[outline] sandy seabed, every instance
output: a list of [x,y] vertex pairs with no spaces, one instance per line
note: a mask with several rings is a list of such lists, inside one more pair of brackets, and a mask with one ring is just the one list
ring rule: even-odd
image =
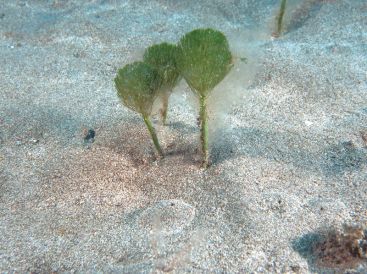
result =
[[[322,265],[313,251],[318,239],[328,231],[348,225],[367,226],[367,3],[363,0],[334,0],[289,1],[285,33],[277,39],[271,37],[271,27],[279,2],[274,0],[224,0],[188,1],[166,0],[12,1],[0,0],[0,273],[70,273],[74,272],[107,273],[367,273],[367,264],[364,258]],[[213,27],[226,34],[237,61],[231,73],[213,92],[210,103],[210,145],[212,166],[206,171],[199,168],[197,113],[196,101],[183,80],[170,98],[168,126],[164,127],[155,119],[155,125],[166,156],[163,160],[157,160],[147,131],[140,117],[120,104],[113,83],[117,68],[140,58],[145,47],[164,41],[176,43],[183,34],[199,27]],[[83,135],[88,128],[96,131],[94,143],[84,144]],[[238,61],[245,56],[249,63]]]

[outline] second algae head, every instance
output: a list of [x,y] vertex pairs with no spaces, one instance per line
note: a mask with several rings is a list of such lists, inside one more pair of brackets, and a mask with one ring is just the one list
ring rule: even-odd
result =
[[114,79],[118,95],[125,106],[141,114],[146,125],[150,133],[152,140],[159,155],[163,158],[163,153],[158,141],[157,135],[149,117],[152,111],[152,107],[162,83],[162,80],[156,70],[149,65],[143,62],[135,62],[127,65],[118,71],[116,78]]
[[162,79],[162,88],[167,89],[171,91],[176,85],[180,79],[180,74],[177,68],[175,57],[176,47],[175,45],[167,43],[163,43],[154,45],[146,49],[143,57],[143,61],[149,64],[157,70],[160,75]]
[[146,49],[143,58],[144,62],[148,63],[157,70],[162,80],[162,84],[160,90],[160,97],[162,101],[163,105],[161,111],[162,119],[164,124],[166,124],[167,113],[169,97],[172,92],[174,88],[178,83],[181,78],[180,74],[177,68],[176,62],[175,55],[177,48],[175,45],[167,43],[163,43],[154,45]]
[[177,66],[190,87],[200,96],[206,96],[217,84],[223,80],[233,66],[232,61],[232,55],[230,51],[228,42],[224,34],[219,31],[208,28],[209,29],[197,29],[190,32],[183,36],[179,42],[176,57]]
[[151,113],[153,104],[158,94],[158,91],[161,86],[162,81],[157,70],[151,67],[150,65],[143,62],[134,62],[118,70],[118,74],[114,80],[118,95],[124,105],[129,108],[145,116],[149,116]]

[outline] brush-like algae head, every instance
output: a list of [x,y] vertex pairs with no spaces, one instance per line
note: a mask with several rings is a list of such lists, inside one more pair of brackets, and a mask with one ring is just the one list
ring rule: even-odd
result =
[[196,29],[183,36],[179,42],[176,57],[176,61],[180,72],[194,92],[201,96],[206,96],[217,84],[223,80],[233,66],[232,59],[232,55],[230,51],[228,42],[224,34],[219,31],[211,29]]
[[175,45],[167,43],[160,43],[162,44],[153,45],[146,49],[143,57],[143,61],[156,69],[162,79],[162,89],[170,91],[176,86],[181,77],[176,64],[175,55],[177,48]]
[[157,70],[151,67],[150,65],[143,62],[134,62],[118,70],[118,74],[114,80],[118,95],[124,105],[129,108],[145,116],[149,116],[151,114],[153,103],[157,96],[158,91],[161,86],[162,81]]

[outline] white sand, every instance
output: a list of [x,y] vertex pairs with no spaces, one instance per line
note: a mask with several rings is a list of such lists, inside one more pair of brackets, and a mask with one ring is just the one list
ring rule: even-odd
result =
[[[318,231],[349,224],[367,225],[367,144],[361,136],[367,132],[367,5],[364,0],[317,1],[297,22],[290,20],[287,33],[279,39],[272,39],[268,28],[279,1],[270,0],[226,1],[129,0],[49,1],[3,1],[0,7],[0,272],[33,272],[38,273],[63,272],[145,273],[164,271],[202,273],[324,273],[303,250],[310,250],[309,240]],[[139,116],[123,107],[118,100],[112,81],[118,68],[139,58],[145,47],[161,41],[177,42],[184,33],[198,27],[213,27],[225,32],[236,55],[249,54],[249,65],[239,64],[212,94],[221,98],[221,103],[211,101],[211,157],[213,164],[206,172],[199,168],[197,110],[185,83],[179,86],[170,99],[169,127],[156,126],[167,157],[157,163],[147,131]],[[96,129],[95,142],[88,148],[83,143],[84,128]],[[358,273],[367,273],[365,262],[355,268]]]

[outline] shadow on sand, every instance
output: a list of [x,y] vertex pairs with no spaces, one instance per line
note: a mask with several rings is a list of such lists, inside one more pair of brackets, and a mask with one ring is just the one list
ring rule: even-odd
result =
[[[279,162],[286,163],[318,173],[321,173],[328,177],[339,176],[347,171],[352,171],[360,169],[367,164],[367,149],[355,147],[352,142],[342,142],[334,144],[324,143],[320,143],[320,149],[316,152],[305,149],[305,140],[303,136],[294,133],[266,131],[254,128],[234,128],[231,133],[226,133],[216,138],[212,145],[211,155],[213,164],[218,164],[224,161],[241,155],[249,157],[260,157]],[[242,140],[236,143],[236,140],[231,136],[236,136],[236,139]]]

